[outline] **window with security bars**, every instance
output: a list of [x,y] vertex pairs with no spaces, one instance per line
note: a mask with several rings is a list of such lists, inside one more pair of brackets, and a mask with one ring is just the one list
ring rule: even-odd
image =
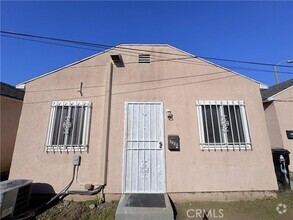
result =
[[198,107],[198,114],[200,126],[200,140],[202,149],[230,149],[232,150],[251,149],[251,145],[249,131],[246,114],[245,106],[243,101],[198,101],[197,105]]
[[48,131],[46,145],[46,151],[87,151],[88,145],[88,138],[90,119],[91,107],[91,103],[88,101],[53,101],[51,106],[51,110]]

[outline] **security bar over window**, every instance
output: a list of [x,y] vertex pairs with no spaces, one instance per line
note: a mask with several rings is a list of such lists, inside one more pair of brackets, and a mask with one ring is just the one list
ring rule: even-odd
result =
[[88,145],[89,121],[90,123],[91,103],[88,101],[53,101],[51,107],[51,111],[48,131],[46,145],[46,151],[87,151]]
[[203,149],[238,150],[245,149],[243,150],[251,149],[251,145],[249,131],[246,114],[245,106],[243,101],[198,101],[197,103],[199,124],[200,124],[200,140],[201,148]]

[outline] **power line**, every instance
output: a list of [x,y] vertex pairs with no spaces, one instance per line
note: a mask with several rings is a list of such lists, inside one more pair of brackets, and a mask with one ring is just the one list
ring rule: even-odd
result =
[[[114,48],[118,49],[117,48],[125,50],[130,50],[134,51],[147,52],[164,54],[180,56],[184,56],[192,58],[201,58],[205,59],[222,61],[229,62],[235,62],[239,63],[256,65],[271,66],[276,66],[274,65],[276,64],[251,61],[236,60],[232,59],[228,59],[212,57],[203,56],[185,55],[181,54],[164,52],[160,51],[155,51],[142,49],[132,48],[121,46],[114,46],[102,44],[92,43],[88,42],[78,41],[66,39],[49,37],[34,35],[23,33],[0,30],[1,35],[2,34],[6,34],[10,35],[27,37],[34,38],[63,42],[82,45],[85,46],[96,47],[106,49]],[[292,66],[284,65],[279,65],[277,66],[282,67],[293,68]]]
[[29,39],[25,38],[10,36],[3,35],[3,37],[6,37],[15,39],[24,40],[28,41],[41,43],[55,45],[67,47],[81,49],[93,51],[97,52],[99,50],[95,49],[87,48],[76,46],[62,44],[58,43],[54,43],[38,40]]
[[[101,49],[94,49],[77,46],[67,45],[69,44],[54,43],[42,40],[28,39],[28,38],[3,35],[3,37],[5,37],[22,40],[47,44],[61,46],[73,48],[88,50],[98,52],[104,51]],[[188,64],[203,65],[205,65],[200,62],[196,61],[190,57],[184,57],[182,58],[159,59],[155,59],[151,62],[158,62],[167,61],[172,62],[170,61],[184,63]],[[264,72],[273,73],[275,72],[271,70],[269,70],[260,69],[241,67],[225,65],[226,68],[243,70]],[[131,56],[135,57],[134,56],[129,54],[136,54],[137,56],[137,52],[131,51],[129,51],[125,52],[125,51],[115,48],[112,50],[119,51],[124,51],[120,54],[124,55]],[[278,71],[278,73],[287,74],[293,74],[292,72],[280,71]],[[163,56],[153,55],[153,57],[158,58],[167,58]],[[93,65],[89,66],[84,66],[86,67],[90,67],[103,66],[105,65]],[[83,67],[77,67],[80,68],[85,68]],[[129,64],[133,64],[131,63],[126,63]],[[134,62],[132,63],[136,63],[138,62]]]

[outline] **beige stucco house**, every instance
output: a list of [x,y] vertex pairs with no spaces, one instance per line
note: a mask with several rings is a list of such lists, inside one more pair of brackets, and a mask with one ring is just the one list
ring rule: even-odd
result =
[[77,178],[71,188],[82,190],[85,184],[106,185],[104,192],[107,199],[119,198],[122,193],[156,193],[167,192],[174,201],[198,198],[209,199],[226,199],[252,195],[259,197],[269,195],[278,189],[272,161],[270,145],[260,93],[260,88],[265,86],[256,81],[180,50],[168,45],[141,45],[125,44],[110,49],[20,84],[16,87],[26,90],[15,148],[10,178],[27,178],[39,183],[49,183],[57,193],[70,181],[72,174],[72,155],[81,155],[81,164],[78,170]]
[[265,90],[262,90],[261,95],[262,93],[263,102],[269,135],[272,148],[285,148],[291,152],[290,157],[291,162],[289,166],[290,171],[293,172],[293,110],[293,79],[290,79],[279,84],[272,86]]
[[1,164],[1,180],[4,180],[8,178],[14,147],[18,126],[22,107],[22,103],[24,92],[12,86],[2,82],[0,84],[1,97],[0,98],[0,118],[1,124],[0,128],[1,138],[0,144]]

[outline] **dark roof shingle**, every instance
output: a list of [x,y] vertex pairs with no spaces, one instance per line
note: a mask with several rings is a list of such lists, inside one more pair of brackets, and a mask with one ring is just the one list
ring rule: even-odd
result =
[[24,95],[24,91],[22,91],[8,84],[1,82],[0,81],[0,86],[1,96],[4,96],[20,100],[23,100]]
[[279,84],[277,84],[268,88],[269,89],[263,90],[261,91],[262,99],[265,100],[274,95],[292,86],[293,84],[293,79],[292,79],[285,81]]

